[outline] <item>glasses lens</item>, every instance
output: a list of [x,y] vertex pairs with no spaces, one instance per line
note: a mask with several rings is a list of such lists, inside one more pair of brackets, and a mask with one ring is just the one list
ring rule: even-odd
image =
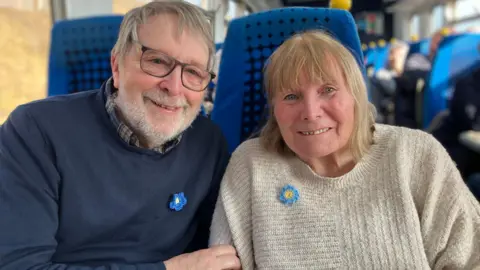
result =
[[[177,65],[175,60],[169,56],[159,52],[152,50],[146,50],[142,55],[141,62],[141,66],[142,70],[148,74],[159,77],[165,76],[171,72],[175,67]],[[198,67],[193,65],[185,65],[182,71],[182,81],[183,85],[191,90],[198,91],[203,91],[208,85],[211,79],[211,76],[209,72]]]
[[202,69],[198,67],[191,65],[186,65],[183,70],[182,77],[183,82],[186,87],[196,91],[201,91],[205,89],[209,83],[211,76],[209,72]]
[[141,61],[141,66],[144,71],[152,75],[161,77],[167,75],[175,65],[175,61],[170,57],[164,54],[152,50],[148,50],[143,53]]

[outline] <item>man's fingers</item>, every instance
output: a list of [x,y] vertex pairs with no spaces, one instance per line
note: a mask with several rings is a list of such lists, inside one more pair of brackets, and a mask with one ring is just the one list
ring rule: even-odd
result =
[[217,257],[217,262],[221,270],[240,270],[241,268],[241,266],[240,261],[238,257],[234,255],[222,255]]
[[218,256],[217,257],[225,255],[235,255],[236,257],[236,251],[234,247],[230,245],[219,245],[215,246],[212,246],[210,249],[214,256]]

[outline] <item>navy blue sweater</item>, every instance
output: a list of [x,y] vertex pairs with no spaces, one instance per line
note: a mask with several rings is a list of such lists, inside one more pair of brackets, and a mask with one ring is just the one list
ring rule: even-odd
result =
[[[0,269],[8,269],[121,270],[151,270],[164,269],[163,261],[177,255],[207,247],[209,228],[221,178],[228,162],[227,144],[220,130],[206,118],[199,116],[185,132],[180,143],[173,149],[165,154],[130,146],[119,137],[105,110],[105,98],[102,91],[91,91],[73,95],[50,98],[18,107],[0,128]],[[179,211],[172,210],[168,207],[174,193],[185,193],[187,204]]]

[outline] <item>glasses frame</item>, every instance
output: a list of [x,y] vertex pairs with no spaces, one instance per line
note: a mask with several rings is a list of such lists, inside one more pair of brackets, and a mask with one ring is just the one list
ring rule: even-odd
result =
[[[208,82],[204,88],[200,90],[194,89],[191,88],[185,85],[183,77],[185,67],[188,66],[195,66],[193,65],[181,62],[178,60],[164,53],[148,47],[138,42],[137,42],[141,47],[141,51],[142,53],[140,57],[140,67],[142,71],[151,76],[159,78],[163,78],[168,76],[169,75],[174,71],[177,66],[181,66],[181,81],[183,86],[188,89],[192,91],[198,92],[202,92],[206,90],[208,86],[212,81],[212,80],[216,78],[216,74],[210,71],[206,70],[209,74],[210,78]],[[170,71],[168,71],[165,75],[161,76],[156,75],[149,72],[144,69],[143,65],[143,61],[142,61],[144,54],[147,51],[154,51],[154,52],[162,54],[171,59],[174,63]]]

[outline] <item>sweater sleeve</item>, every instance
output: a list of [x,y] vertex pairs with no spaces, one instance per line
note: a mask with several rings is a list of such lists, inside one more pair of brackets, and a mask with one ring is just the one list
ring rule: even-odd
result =
[[56,251],[57,243],[55,235],[59,224],[58,214],[59,208],[58,200],[59,196],[60,175],[55,166],[55,155],[40,127],[24,105],[14,111],[6,122],[0,126],[0,269],[7,270],[29,269],[34,270],[141,270],[160,270],[165,269],[163,262],[143,264],[120,264],[102,265],[91,267],[80,265],[59,264],[52,262],[52,257]]
[[251,167],[248,160],[249,156],[248,152],[244,147],[240,146],[233,154],[221,184],[220,192],[213,218],[210,235],[210,245],[227,244],[233,244],[236,249],[242,265],[242,269],[247,270],[254,269],[254,261],[252,237],[251,202],[251,195],[250,197],[252,175],[251,171]]
[[424,144],[427,148],[422,170],[424,174],[422,178],[426,179],[420,193],[418,194],[422,232],[427,258],[432,269],[480,269],[480,205],[463,181],[460,174],[445,149],[434,138],[429,138],[428,142]]

